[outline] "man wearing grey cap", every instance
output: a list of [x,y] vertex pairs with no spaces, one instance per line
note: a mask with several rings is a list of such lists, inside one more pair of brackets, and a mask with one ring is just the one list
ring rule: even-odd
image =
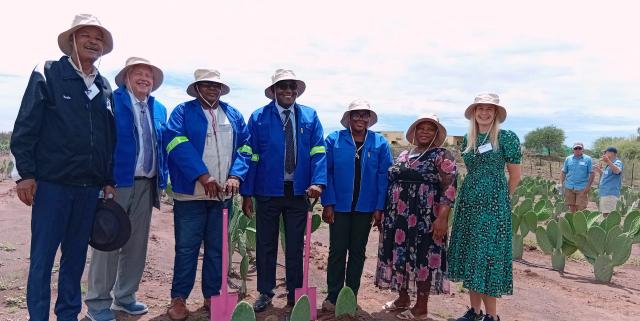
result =
[[590,156],[583,154],[584,144],[576,141],[573,145],[573,154],[565,158],[561,174],[561,182],[565,189],[565,203],[569,208],[572,213],[586,208],[588,203],[588,193],[592,185],[594,178],[594,174],[592,170],[592,160]]

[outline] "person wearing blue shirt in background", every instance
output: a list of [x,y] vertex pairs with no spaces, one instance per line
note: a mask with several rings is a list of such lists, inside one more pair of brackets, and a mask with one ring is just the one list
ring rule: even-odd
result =
[[204,242],[204,253],[202,273],[202,293],[204,297],[204,308],[210,312],[210,297],[220,293],[222,278],[221,272],[222,256],[222,210],[227,207],[232,214],[232,196],[238,192],[239,186],[247,172],[252,153],[248,145],[249,133],[242,114],[236,109],[225,102],[219,100],[221,96],[229,93],[230,87],[222,81],[219,71],[211,69],[197,69],[194,73],[195,81],[188,86],[187,95],[197,98],[178,105],[171,114],[165,133],[166,150],[168,154],[168,164],[174,198],[175,261],[171,293],[171,304],[167,311],[168,316],[173,320],[185,320],[189,313],[185,303],[194,285],[200,247]]
[[586,208],[588,203],[588,194],[594,179],[594,174],[592,170],[592,160],[590,156],[583,154],[584,145],[580,142],[573,143],[573,154],[565,158],[561,174],[561,182],[564,187],[565,203],[569,208],[572,213]]
[[325,148],[323,129],[315,110],[309,107],[296,103],[296,99],[305,92],[306,85],[290,70],[278,69],[272,77],[271,84],[265,90],[265,95],[273,101],[253,112],[248,122],[251,137],[250,146],[253,153],[250,168],[246,179],[241,187],[244,215],[253,216],[253,196],[256,200],[256,228],[257,289],[260,294],[253,306],[256,312],[263,311],[269,306],[274,295],[280,215],[282,215],[286,238],[285,250],[287,305],[294,306],[295,289],[302,287],[303,271],[303,249],[308,207],[305,197],[318,198],[327,184]]
[[327,282],[328,294],[322,309],[330,311],[334,310],[339,291],[346,285],[351,288],[357,296],[365,259],[366,246],[373,218],[376,226],[380,225],[388,185],[387,172],[392,163],[391,148],[383,136],[367,129],[377,123],[377,115],[366,100],[354,100],[342,117],[341,123],[346,129],[333,132],[325,140],[327,147],[327,187],[322,198],[323,212],[323,220],[330,225],[330,241],[327,271]]
[[604,217],[616,209],[617,202],[619,197],[622,184],[622,176],[623,164],[620,159],[617,158],[617,149],[614,147],[608,147],[603,153],[600,164],[594,168],[601,176],[598,190],[600,211]]

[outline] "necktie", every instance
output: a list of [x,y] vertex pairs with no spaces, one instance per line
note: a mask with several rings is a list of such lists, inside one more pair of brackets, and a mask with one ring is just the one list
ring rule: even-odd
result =
[[282,112],[285,116],[285,124],[284,128],[285,134],[285,169],[286,173],[293,173],[295,170],[295,152],[294,145],[293,128],[292,121],[290,117],[291,112],[290,110],[286,110]]
[[148,107],[146,102],[139,102],[140,112],[140,117],[139,117],[142,136],[142,151],[143,155],[142,160],[144,173],[147,174],[151,171],[153,163],[153,144],[152,133],[150,125],[146,114]]

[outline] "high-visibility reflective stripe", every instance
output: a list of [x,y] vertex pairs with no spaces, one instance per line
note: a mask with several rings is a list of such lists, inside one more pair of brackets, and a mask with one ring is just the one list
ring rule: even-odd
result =
[[325,146],[314,146],[312,149],[311,147],[310,156],[313,156],[315,154],[322,153],[326,153],[326,149]]
[[251,161],[256,162],[260,161],[259,160],[259,155],[257,154],[252,154]]
[[241,153],[246,153],[250,155],[252,155],[252,148],[248,145],[242,145],[236,150]]
[[169,153],[178,145],[185,142],[187,142],[190,140],[185,136],[177,136],[172,139],[172,140],[168,145],[166,149],[167,151],[167,153]]

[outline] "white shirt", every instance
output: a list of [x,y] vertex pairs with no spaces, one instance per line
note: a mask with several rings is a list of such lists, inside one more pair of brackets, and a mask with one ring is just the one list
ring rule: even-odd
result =
[[75,64],[72,58],[68,56],[68,59],[73,68],[75,69],[79,76],[81,76],[83,79],[87,88],[90,88],[93,84],[97,75],[97,68],[93,67],[92,72],[88,75],[87,75],[77,66]]
[[[139,116],[141,115],[139,101],[132,92],[128,90],[129,95],[131,99],[132,108],[137,134],[138,147],[135,172],[134,176],[153,178],[156,174],[156,160],[155,137],[154,128],[149,107],[146,108],[148,109],[144,114],[146,118],[142,121],[147,121],[151,130],[152,141],[151,146],[147,146],[147,142],[144,142],[142,135],[142,129]],[[143,169],[143,150],[146,148],[151,148],[153,157],[151,170],[149,173],[145,173]],[[148,97],[146,97],[141,101],[148,104]]]
[[[275,100],[275,104],[279,113],[280,118],[283,126],[283,134],[285,130],[285,125],[287,121],[287,118],[284,113],[285,110],[290,110],[291,112],[288,121],[291,122],[293,131],[294,156],[294,161],[297,157],[296,130],[295,104],[295,102],[290,108],[286,109],[282,107],[278,104],[277,100]],[[288,173],[284,170],[284,181],[294,181],[294,173]],[[285,145],[286,143],[286,136],[285,138]],[[285,154],[286,152],[286,145],[285,147]],[[286,154],[285,157],[286,160]]]
[[[215,116],[216,122],[216,129],[214,134],[213,123],[213,118],[208,109],[202,108],[203,113],[207,119],[207,134],[202,159],[207,167],[210,176],[214,178],[220,186],[224,188],[229,172],[234,150],[233,141],[233,129],[224,111],[219,106],[211,110]],[[195,189],[193,195],[175,193],[174,198],[181,201],[196,200],[219,200],[217,196],[212,198],[205,195],[204,186],[198,181],[196,181]],[[225,200],[233,196],[225,194]]]

